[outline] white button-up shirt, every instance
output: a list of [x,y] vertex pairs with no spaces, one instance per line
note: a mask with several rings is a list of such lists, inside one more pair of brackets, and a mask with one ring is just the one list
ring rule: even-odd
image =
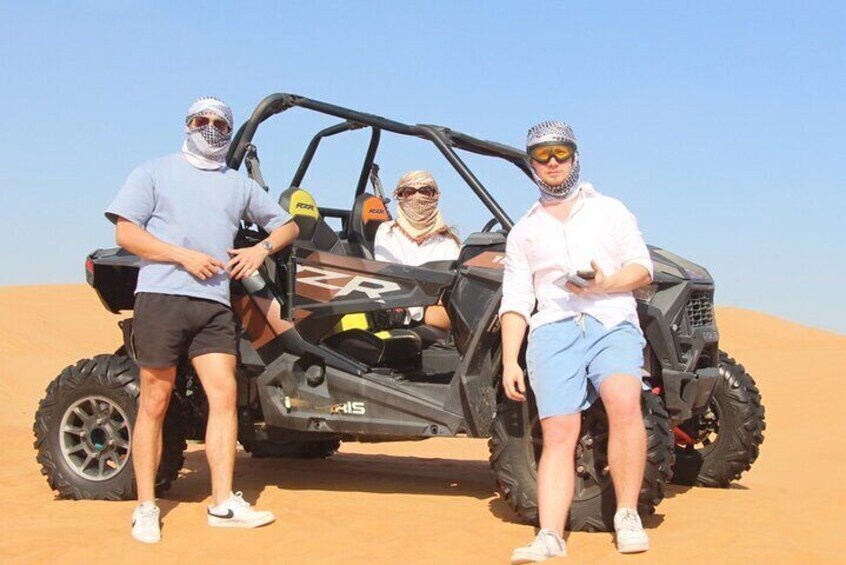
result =
[[[619,200],[599,194],[589,183],[581,183],[579,194],[568,218],[562,222],[544,210],[539,201],[514,226],[507,239],[502,301],[499,313],[516,312],[527,320],[532,330],[542,325],[583,314],[591,315],[608,328],[627,320],[639,329],[636,303],[631,292],[580,296],[566,290],[562,277],[578,270],[590,270],[594,260],[607,277],[632,263],[642,265],[652,276],[653,264],[634,216]],[[537,300],[537,312],[532,313]]]
[[[439,234],[426,239],[421,243],[417,243],[403,233],[399,227],[393,228],[395,222],[389,221],[381,224],[377,230],[374,242],[374,256],[376,260],[412,266],[419,266],[425,263],[433,261],[456,260],[460,253],[460,246],[453,238],[443,234]],[[424,313],[424,307],[412,307],[408,309],[412,320],[419,321],[423,319]]]

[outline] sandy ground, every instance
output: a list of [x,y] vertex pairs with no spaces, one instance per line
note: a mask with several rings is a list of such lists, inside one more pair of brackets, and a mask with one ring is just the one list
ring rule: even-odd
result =
[[[278,523],[256,531],[212,530],[205,524],[205,505],[208,500],[208,475],[201,446],[190,446],[184,473],[161,503],[164,516],[163,542],[155,546],[140,545],[128,536],[132,502],[57,501],[36,465],[31,428],[34,412],[46,386],[62,368],[80,358],[114,350],[119,345],[118,318],[105,312],[92,290],[84,285],[0,288],[0,436],[3,447],[0,468],[0,562],[126,563],[203,562],[482,564],[507,563],[512,548],[532,538],[533,528],[517,523],[495,491],[484,440],[461,439],[377,445],[344,444],[339,454],[327,461],[254,460],[239,452],[235,484],[253,502],[278,514]],[[801,563],[845,562],[846,492],[841,473],[846,461],[846,420],[840,402],[846,357],[846,336],[810,329],[759,313],[723,308],[718,313],[723,347],[746,366],[761,388],[767,412],[766,440],[757,463],[734,487],[725,490],[673,487],[655,515],[645,521],[654,547],[647,555],[617,556],[610,534],[571,534],[568,540],[571,557],[549,563],[627,562],[696,563]]]

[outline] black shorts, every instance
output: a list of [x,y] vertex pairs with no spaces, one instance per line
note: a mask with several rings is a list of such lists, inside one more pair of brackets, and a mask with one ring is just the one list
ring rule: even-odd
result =
[[151,293],[138,293],[135,300],[134,315],[132,326],[132,341],[138,366],[150,368],[163,368],[176,366],[181,356],[187,354],[189,359],[208,353],[223,353],[237,355],[237,347],[235,320],[231,309],[225,305],[211,300],[186,296]]

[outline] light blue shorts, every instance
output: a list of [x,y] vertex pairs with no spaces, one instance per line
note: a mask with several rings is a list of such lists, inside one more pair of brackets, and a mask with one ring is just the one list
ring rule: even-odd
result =
[[578,413],[588,408],[597,398],[600,385],[604,379],[613,374],[629,375],[641,382],[642,376],[643,348],[647,344],[640,331],[627,321],[608,329],[592,316],[584,315],[563,320],[537,327],[531,332],[526,356],[530,383],[535,395],[540,418]]

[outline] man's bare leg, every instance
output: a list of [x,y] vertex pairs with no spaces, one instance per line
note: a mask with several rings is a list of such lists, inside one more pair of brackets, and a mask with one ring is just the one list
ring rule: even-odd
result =
[[628,508],[636,510],[640,488],[643,480],[646,458],[646,437],[641,408],[641,383],[628,375],[618,374],[607,377],[600,386],[600,392],[609,420],[609,433],[608,460],[617,500],[617,508]]
[[220,353],[210,353],[195,357],[192,361],[197,372],[209,403],[209,414],[206,432],[206,454],[210,470],[212,487],[213,505],[218,505],[227,500],[232,492],[232,488],[237,436],[236,385],[235,373],[236,361],[235,355]]
[[159,369],[141,368],[140,373],[141,384],[138,414],[132,436],[132,456],[136,479],[139,503],[153,502],[155,498],[155,480],[161,457],[162,445],[162,428],[174,385],[176,371],[175,367]]
[[547,417],[541,420],[543,435],[543,448],[538,468],[538,502],[540,527],[551,530],[562,536],[566,519],[573,496],[575,475],[574,464],[574,453],[581,423],[580,414]]

